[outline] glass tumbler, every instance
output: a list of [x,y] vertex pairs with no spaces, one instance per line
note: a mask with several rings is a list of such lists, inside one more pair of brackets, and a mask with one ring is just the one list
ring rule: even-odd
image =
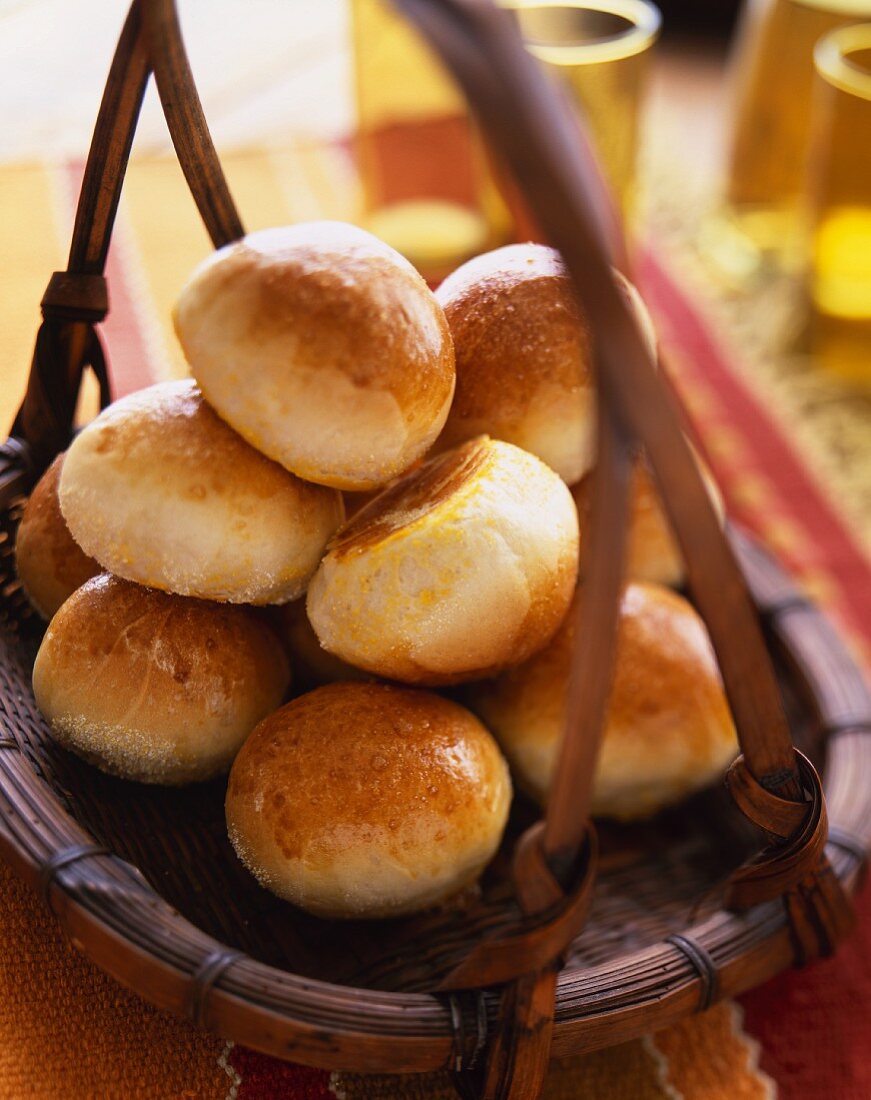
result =
[[806,207],[810,237],[808,283],[811,312],[810,330],[813,350],[821,365],[855,382],[871,387],[871,23],[845,26],[821,38],[814,51],[816,78],[812,99],[811,132],[806,171]]
[[706,231],[704,247],[724,275],[741,284],[769,271],[798,272],[802,262],[801,194],[809,131],[811,98],[814,81],[813,47],[826,32],[858,18],[871,17],[871,0],[746,0],[732,57],[732,99],[723,206]]
[[562,86],[586,118],[589,136],[624,222],[630,223],[634,212],[637,187],[636,167],[640,109],[651,53],[662,23],[659,8],[645,0],[498,0],[502,6],[515,12],[528,50],[541,61]]

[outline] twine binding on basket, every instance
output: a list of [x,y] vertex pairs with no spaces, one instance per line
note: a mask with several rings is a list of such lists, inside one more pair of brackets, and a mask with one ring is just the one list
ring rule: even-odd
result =
[[666,942],[672,945],[689,960],[698,975],[700,986],[699,1002],[697,1008],[697,1012],[703,1012],[713,1005],[718,998],[719,992],[719,978],[716,965],[709,952],[689,935],[673,934],[666,937]]
[[39,873],[39,891],[45,905],[51,908],[51,889],[60,871],[84,859],[100,856],[106,856],[111,855],[110,849],[102,845],[92,844],[79,844],[53,853],[43,864]]

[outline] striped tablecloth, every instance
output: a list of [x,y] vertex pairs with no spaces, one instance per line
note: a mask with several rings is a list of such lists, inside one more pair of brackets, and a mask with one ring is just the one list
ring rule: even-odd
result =
[[[209,1100],[453,1097],[444,1078],[362,1078],[287,1065],[238,1047],[157,1012],[96,970],[67,944],[37,899],[0,865],[0,891],[4,928],[0,949],[0,1098],[203,1098]],[[545,1095],[553,1100],[649,1100],[738,1100],[776,1096],[801,1100],[867,1100],[871,1095],[871,898],[864,896],[858,930],[835,959],[781,976],[759,990],[643,1040],[555,1065]],[[832,483],[791,441],[796,436],[768,379],[755,380],[718,346],[709,326],[668,266],[661,246],[642,255],[637,275],[656,318],[664,353],[735,517],[752,527],[827,607],[862,660],[871,658],[871,570]],[[171,330],[170,307],[187,272],[208,252],[208,242],[174,160],[157,158],[135,161],[129,174],[108,266],[112,312],[103,327],[117,396],[157,379],[180,376],[185,368]],[[81,164],[0,166],[0,421],[8,426],[23,391],[38,319],[38,303],[50,272],[63,265]],[[238,153],[225,159],[228,178],[249,229],[315,217],[352,217],[355,205],[354,177],[342,151],[294,146],[281,151]]]

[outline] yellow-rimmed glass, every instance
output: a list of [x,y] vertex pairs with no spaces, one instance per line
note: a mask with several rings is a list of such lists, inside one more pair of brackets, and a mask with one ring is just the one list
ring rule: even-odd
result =
[[501,5],[516,13],[527,48],[555,76],[583,112],[606,179],[626,220],[630,220],[635,204],[637,185],[636,168],[640,106],[651,53],[662,23],[659,8],[645,0],[591,0],[585,4],[576,0],[500,0]]
[[871,17],[871,0],[748,0],[743,11],[732,59],[732,99],[723,208],[707,227],[704,246],[722,272],[740,284],[766,270],[797,271],[802,263],[801,193],[809,132],[811,98],[814,79],[813,53],[816,42],[829,31],[859,18]]
[[812,308],[811,332],[814,352],[824,366],[852,380],[871,385],[871,23],[843,27],[821,38],[813,53],[816,75],[811,116],[811,135],[807,165],[807,208],[811,237],[809,291]]

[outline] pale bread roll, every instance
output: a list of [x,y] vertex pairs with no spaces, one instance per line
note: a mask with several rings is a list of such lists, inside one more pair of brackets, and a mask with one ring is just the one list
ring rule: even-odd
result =
[[209,603],[149,589],[104,574],[91,580],[70,597],[54,617],[44,637],[34,665],[33,684],[36,699],[58,742],[110,774],[151,784],[180,785],[210,778],[227,770],[238,749],[257,723],[282,703],[289,686],[289,666],[282,649],[268,627],[250,609]]
[[[715,657],[703,622],[688,601],[663,586],[630,583],[621,602],[616,665],[603,742],[596,772],[592,808],[594,814],[628,820],[648,816],[718,779],[738,752],[735,730]],[[574,606],[550,645],[528,662],[491,682],[469,686],[466,699],[496,736],[508,758],[519,786],[544,804],[554,770],[562,731],[570,662],[575,634]]]
[[68,597],[86,581],[101,572],[100,565],[80,548],[71,535],[61,513],[58,501],[58,484],[64,455],[58,455],[37,483],[27,501],[17,533],[15,548],[17,573],[30,602],[44,619],[49,620]]
[[255,447],[304,479],[342,489],[364,490],[385,484],[423,455],[437,437],[445,421],[454,390],[454,353],[443,311],[419,274],[400,254],[362,229],[340,222],[315,222],[254,233],[218,251],[196,270],[182,292],[175,311],[175,328],[193,373],[213,407]]
[[302,481],[252,448],[210,409],[193,380],[160,383],[117,401],[89,424],[70,445],[63,467],[59,493],[61,511],[76,541],[111,573],[165,591],[212,600],[256,604],[282,603],[302,595],[329,539],[344,518],[340,493]]
[[[443,282],[435,294],[443,307],[453,337],[456,360],[456,394],[438,446],[446,448],[484,433],[511,442],[538,456],[570,484],[580,479],[593,464],[595,448],[595,401],[592,375],[589,325],[576,302],[570,278],[558,252],[542,244],[516,244],[485,253],[465,263]],[[655,336],[650,318],[634,286],[614,272],[638,319],[651,350],[655,354]]]
[[455,703],[430,693],[375,684],[335,683],[303,695],[263,721],[244,745],[232,768],[225,802],[229,836],[241,860],[266,888],[310,912],[323,917],[394,917],[436,905],[473,883],[499,846],[511,800],[511,785],[507,766],[493,738],[473,715]]
[[534,456],[510,444],[485,438],[474,440],[425,463],[362,509],[337,535],[312,582],[307,597],[308,616],[323,647],[347,662],[389,679],[428,685],[479,678],[523,661],[547,643],[561,621],[570,602],[577,575],[578,519],[569,491],[557,475]]
[[[655,583],[677,588],[683,585],[685,578],[685,564],[665,512],[652,472],[644,458],[638,458],[633,468],[630,490],[630,513],[626,552],[626,579]],[[583,565],[585,542],[589,534],[593,476],[592,471],[571,489],[578,510],[581,545],[581,561]],[[696,459],[711,501],[722,524],[725,513],[723,500],[712,474],[704,461],[696,453]]]

